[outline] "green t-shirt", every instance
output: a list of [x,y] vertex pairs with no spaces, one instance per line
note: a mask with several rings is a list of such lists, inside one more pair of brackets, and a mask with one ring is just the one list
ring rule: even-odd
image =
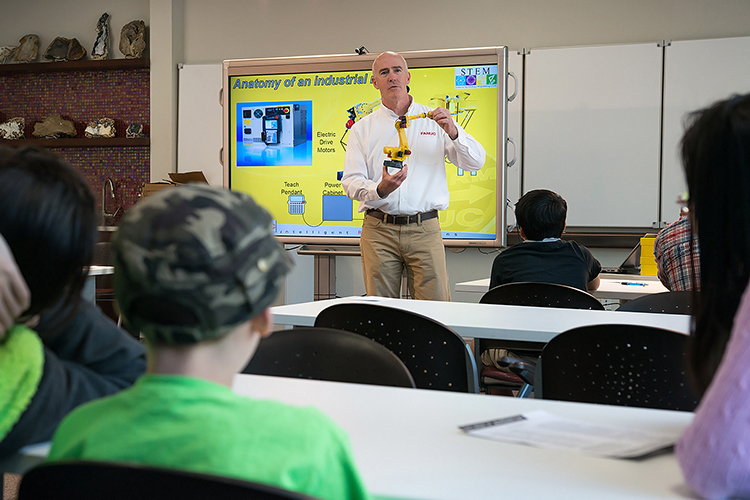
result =
[[81,406],[66,417],[54,436],[49,460],[68,459],[109,460],[172,468],[231,477],[270,484],[324,499],[365,499],[367,495],[355,467],[348,439],[344,431],[317,409],[293,407],[278,402],[255,400],[236,394],[226,387],[201,379],[181,376],[145,375],[131,388],[114,395]]

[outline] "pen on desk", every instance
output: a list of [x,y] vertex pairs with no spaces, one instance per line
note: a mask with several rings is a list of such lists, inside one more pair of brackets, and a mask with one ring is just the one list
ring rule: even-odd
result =
[[647,284],[646,283],[630,282],[621,282],[622,285],[641,286],[647,286]]

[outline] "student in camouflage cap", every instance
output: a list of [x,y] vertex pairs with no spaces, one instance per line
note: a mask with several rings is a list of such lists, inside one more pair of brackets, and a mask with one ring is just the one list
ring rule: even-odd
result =
[[255,203],[249,196],[200,184],[191,184],[179,189],[169,189],[137,205],[119,227],[113,243],[116,270],[115,285],[117,302],[125,318],[153,344],[188,344],[223,336],[240,324],[255,317],[269,306],[278,294],[283,278],[291,267],[291,261],[273,235],[271,218],[267,211]]
[[273,236],[270,215],[246,195],[204,185],[192,184],[166,189],[137,204],[122,221],[113,244],[115,260],[115,293],[124,317],[144,334],[147,346],[148,372],[130,389],[112,397],[79,408],[63,421],[54,438],[49,460],[66,459],[105,460],[173,468],[263,482],[323,499],[361,499],[368,498],[356,469],[346,433],[317,409],[293,407],[271,401],[256,401],[231,391],[233,376],[247,364],[262,337],[269,335],[273,321],[268,306],[275,299],[283,278],[291,267],[289,258]]

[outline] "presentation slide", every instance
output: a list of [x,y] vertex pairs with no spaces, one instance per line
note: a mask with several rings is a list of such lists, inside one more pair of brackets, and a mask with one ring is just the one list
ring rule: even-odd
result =
[[[229,78],[230,116],[230,131],[229,185],[231,189],[248,193],[270,210],[274,218],[276,236],[359,238],[364,214],[358,212],[359,204],[346,196],[340,182],[350,126],[381,106],[379,92],[371,84],[371,71],[362,71],[235,76]],[[450,207],[440,213],[440,223],[445,239],[492,240],[496,239],[498,103],[497,99],[498,65],[453,67],[409,68],[411,74],[410,93],[417,102],[433,107],[441,106],[449,109],[457,122],[484,146],[488,157],[484,166],[479,172],[464,171],[445,160],[450,193]]]

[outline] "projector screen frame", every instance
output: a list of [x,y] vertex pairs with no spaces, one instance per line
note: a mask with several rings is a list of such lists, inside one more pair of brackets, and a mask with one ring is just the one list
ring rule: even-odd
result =
[[[425,68],[470,65],[497,64],[498,69],[497,88],[497,114],[495,202],[496,206],[495,239],[466,239],[442,238],[446,247],[464,247],[496,248],[507,246],[507,187],[508,97],[508,48],[503,46],[471,48],[402,52],[410,68]],[[371,71],[372,63],[377,54],[351,55],[347,54],[225,60],[223,66],[221,99],[223,118],[223,141],[221,155],[225,188],[231,188],[231,151],[233,130],[230,130],[231,107],[237,104],[230,101],[231,77],[296,73],[317,73],[347,71]],[[287,235],[276,235],[280,242],[292,244],[331,245],[359,245],[359,237]]]

